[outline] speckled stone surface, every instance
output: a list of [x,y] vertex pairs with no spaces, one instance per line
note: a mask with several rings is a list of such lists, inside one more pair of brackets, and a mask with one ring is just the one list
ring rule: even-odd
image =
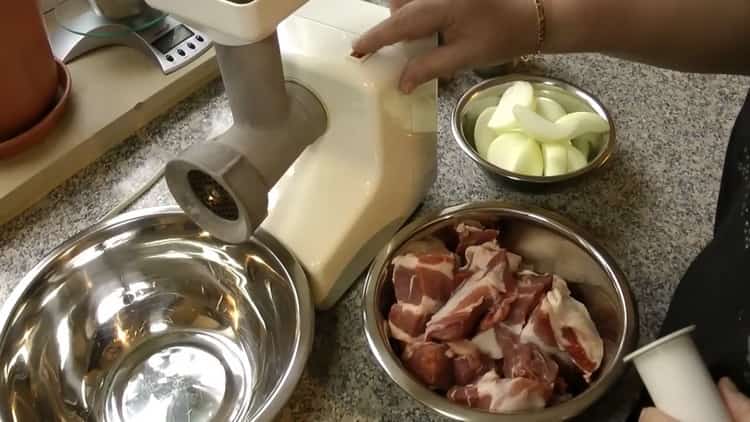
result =
[[[480,79],[467,72],[441,87],[439,107],[439,175],[426,200],[426,210],[467,201],[497,199],[537,205],[561,212],[588,229],[612,252],[632,284],[641,316],[642,341],[653,338],[665,314],[671,295],[688,264],[710,238],[725,148],[734,119],[749,85],[747,78],[681,74],[595,55],[546,57],[540,64],[547,74],[570,81],[595,94],[610,109],[617,126],[619,147],[609,168],[569,190],[545,194],[522,194],[490,182],[457,147],[450,135],[449,114],[459,95]],[[193,143],[217,134],[232,123],[221,82],[213,82],[60,186],[36,206],[0,228],[0,302],[4,301],[21,277],[58,244],[98,220],[159,169],[169,157]],[[371,358],[362,333],[359,300],[362,284],[360,279],[333,310],[317,313],[315,346],[304,377],[281,419],[299,421],[432,421],[444,420],[412,400],[386,377]],[[621,388],[608,396],[580,420],[621,421],[628,402]],[[138,208],[171,204],[172,200],[162,180],[131,207]]]

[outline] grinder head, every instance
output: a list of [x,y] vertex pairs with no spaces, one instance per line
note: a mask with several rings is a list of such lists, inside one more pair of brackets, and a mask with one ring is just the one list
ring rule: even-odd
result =
[[241,243],[250,238],[255,230],[266,217],[267,209],[267,193],[270,188],[256,169],[245,156],[224,143],[214,141],[198,143],[183,152],[180,157],[169,162],[166,167],[165,176],[170,191],[179,205],[195,223],[216,237],[231,243]]
[[268,205],[267,194],[307,146],[318,138],[326,129],[326,115],[323,106],[313,93],[301,85],[284,80],[282,61],[277,38],[275,34],[253,44],[235,47],[215,45],[216,55],[229,99],[234,122],[232,127],[213,140],[194,145],[166,166],[166,177],[170,190],[178,203],[195,222],[214,236],[227,242],[240,243],[249,239],[266,217]]

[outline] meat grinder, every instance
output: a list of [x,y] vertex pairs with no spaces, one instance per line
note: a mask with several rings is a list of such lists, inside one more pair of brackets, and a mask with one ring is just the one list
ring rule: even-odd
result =
[[436,175],[436,82],[425,84],[408,96],[396,90],[400,72],[411,57],[435,45],[436,39],[420,40],[388,47],[369,57],[352,56],[351,44],[359,35],[388,16],[387,8],[354,0],[186,0],[146,0],[150,6],[163,10],[207,34],[212,39],[235,124],[215,139],[192,146],[167,165],[166,176],[169,189],[182,209],[204,230],[231,244],[246,241],[259,229],[271,234],[295,255],[307,272],[317,307],[326,309],[335,303],[424,198]]

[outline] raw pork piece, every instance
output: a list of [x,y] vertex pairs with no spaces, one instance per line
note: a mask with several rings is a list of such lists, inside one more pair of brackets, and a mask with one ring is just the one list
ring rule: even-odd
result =
[[430,316],[425,310],[423,306],[408,304],[410,303],[397,302],[391,306],[388,317],[388,323],[390,336],[405,343],[411,343],[415,341],[424,333],[427,322]]
[[[478,246],[488,242],[497,242],[500,234],[498,230],[485,228],[481,223],[473,221],[466,221],[458,224],[455,229],[458,236],[458,244],[456,250],[456,254],[460,257],[464,256],[467,249],[472,246]],[[522,257],[507,251],[511,271],[516,272],[520,267],[522,261]]]
[[554,354],[563,361],[570,360],[582,371],[586,381],[590,382],[592,374],[600,367],[603,357],[603,342],[584,304],[571,297],[566,283],[561,277],[553,276],[553,288],[548,293],[534,312],[529,322],[521,334],[521,341],[536,344],[544,351]]
[[528,318],[534,309],[539,303],[544,295],[550,288],[552,284],[552,276],[547,274],[542,275],[529,271],[523,271],[518,274],[516,284],[511,286],[511,291],[505,295],[501,295],[481,322],[479,327],[480,331],[488,330],[502,320],[516,332],[520,333]]
[[431,238],[411,243],[404,248],[410,251],[393,259],[393,282],[397,301],[389,311],[388,321],[391,337],[404,342],[410,343],[425,332],[426,321],[447,301],[455,287],[453,276],[455,265],[455,255],[446,249],[444,244],[438,240]]
[[553,287],[541,304],[541,308],[549,314],[551,327],[559,347],[567,352],[577,367],[583,371],[585,380],[590,383],[592,374],[600,367],[603,357],[604,350],[603,341],[585,305],[572,297],[565,281],[561,278],[555,276],[553,280]]
[[572,365],[572,361],[568,353],[560,349],[555,338],[554,333],[549,318],[549,314],[543,309],[541,303],[534,309],[528,322],[523,328],[520,338],[521,342],[526,343],[535,344],[544,352],[556,357],[559,362],[566,365]]
[[468,262],[465,269],[471,271],[472,275],[457,289],[447,302],[427,323],[426,334],[430,338],[446,341],[465,339],[472,333],[478,322],[491,304],[495,302],[500,294],[506,293],[510,284],[514,282],[512,274],[509,269],[506,251],[499,248],[497,242],[493,241],[477,246],[472,246],[467,249],[466,254]]
[[[463,268],[457,268],[454,274],[454,281],[456,286],[460,286],[464,281],[472,276],[475,271],[471,269],[467,267]],[[522,260],[520,256],[512,253],[506,250],[506,255],[511,273],[515,273],[520,267]]]
[[546,388],[541,384],[533,380],[522,378],[500,378],[494,370],[483,375],[476,383],[465,386],[458,386],[451,388],[447,394],[449,400],[471,407],[498,413],[540,409],[545,407],[547,399]]
[[[532,310],[537,306],[546,291],[550,288],[552,281],[552,275],[541,275],[528,271],[519,273],[519,280],[512,287],[512,291],[506,294],[500,295],[489,312],[480,323],[479,332],[472,340],[481,352],[495,359],[503,358],[502,348],[495,334],[495,327],[501,320],[505,328],[516,334],[520,334],[523,326]],[[557,346],[555,342],[554,346],[556,351]]]
[[458,224],[455,229],[458,236],[458,245],[456,249],[456,255],[463,256],[468,247],[480,245],[487,242],[496,241],[499,235],[499,231],[497,230],[484,228],[480,222],[469,221]]
[[453,368],[453,362],[449,354],[449,347],[445,344],[436,343],[427,341],[418,341],[406,345],[402,355],[402,360],[411,373],[424,383],[431,388],[447,389],[454,385]]
[[510,270],[514,273],[518,272],[521,266],[522,262],[522,258],[521,256],[508,251],[507,254],[508,261]]
[[460,285],[472,276],[474,272],[470,270],[467,268],[457,268],[454,274],[454,281],[456,285],[460,287]]
[[415,240],[411,240],[399,249],[400,255],[413,254],[417,255],[451,253],[443,241],[433,236],[429,236]]
[[510,312],[506,320],[506,324],[512,326],[519,325],[525,325],[528,318],[532,311],[541,301],[547,291],[551,288],[553,277],[548,274],[537,274],[531,271],[523,271],[518,274],[516,287],[517,297],[510,310]]
[[550,397],[554,389],[559,372],[559,368],[556,362],[545,354],[537,345],[530,343],[521,343],[519,334],[503,323],[499,323],[495,328],[495,334],[503,352],[503,375],[507,378],[527,378],[538,382],[545,387],[546,398]]
[[446,343],[450,349],[448,355],[453,358],[453,365],[455,384],[460,385],[467,385],[477,380],[480,376],[489,371],[495,369],[495,363],[490,357],[483,355],[477,347],[471,342],[467,340],[461,340],[459,341]]
[[484,354],[494,359],[503,359],[503,351],[495,333],[494,326],[492,328],[482,331],[472,338],[471,342]]
[[393,273],[393,281],[397,301],[418,305],[425,305],[428,312],[434,313],[447,301],[455,287],[453,277],[455,266],[455,255],[446,250],[419,254],[410,253],[396,257],[392,262],[394,266]]
[[[488,312],[480,322],[478,329],[481,332],[490,329],[495,326],[498,322],[506,320],[515,306],[515,303],[519,297],[519,293],[515,282],[507,283],[507,287],[510,289],[507,293],[498,295],[490,306]],[[522,327],[523,321],[519,321]]]

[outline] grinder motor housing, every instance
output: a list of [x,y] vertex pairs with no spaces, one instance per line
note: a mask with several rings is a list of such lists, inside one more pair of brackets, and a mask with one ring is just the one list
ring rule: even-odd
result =
[[220,0],[146,0],[151,6],[165,11],[198,28],[214,40],[218,60],[234,119],[234,126],[215,139],[192,146],[167,165],[166,176],[170,191],[184,211],[201,227],[222,240],[237,243],[248,240],[258,228],[274,236],[296,256],[308,274],[317,307],[325,309],[333,305],[422,201],[436,176],[437,82],[427,83],[408,96],[396,90],[401,71],[410,58],[437,44],[435,39],[415,41],[385,48],[370,57],[358,58],[351,56],[351,44],[359,35],[388,16],[388,9],[365,2],[325,0],[259,0],[243,3]]

